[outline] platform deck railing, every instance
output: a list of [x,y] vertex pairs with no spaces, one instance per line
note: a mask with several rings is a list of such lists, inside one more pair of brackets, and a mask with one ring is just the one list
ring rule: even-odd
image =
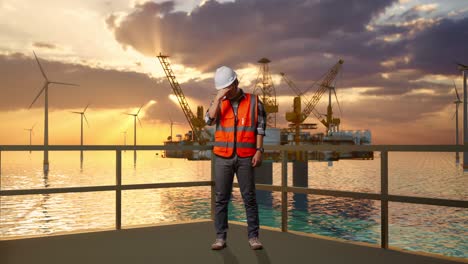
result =
[[[468,152],[468,146],[444,145],[356,145],[352,146],[336,145],[311,145],[293,146],[289,145],[275,146],[266,145],[265,150],[281,153],[281,185],[256,184],[256,189],[275,192],[281,192],[281,232],[288,232],[287,193],[296,193],[342,197],[376,200],[381,202],[381,248],[388,248],[389,244],[388,219],[388,203],[393,202],[443,206],[463,208],[468,208],[468,201],[398,195],[390,195],[388,189],[388,152]],[[358,151],[369,151],[380,152],[381,166],[381,193],[371,193],[320,189],[288,186],[288,178],[287,161],[288,153],[297,151],[335,151],[339,152]],[[34,189],[25,189],[3,190],[0,185],[0,197],[9,196],[43,194],[73,193],[111,191],[115,191],[116,198],[115,227],[118,230],[122,228],[122,218],[121,195],[123,190],[154,189],[167,188],[211,186],[211,219],[214,219],[215,197],[214,184],[214,159],[211,160],[211,181],[197,181],[166,183],[132,184],[122,185],[122,151],[126,150],[149,151],[172,150],[211,150],[212,146],[168,146],[158,145],[148,146],[90,145],[86,146],[66,145],[53,145],[47,147],[47,151],[115,151],[116,157],[116,178],[115,185]],[[4,145],[0,147],[0,178],[1,176],[1,153],[8,151],[45,151],[44,146]]]

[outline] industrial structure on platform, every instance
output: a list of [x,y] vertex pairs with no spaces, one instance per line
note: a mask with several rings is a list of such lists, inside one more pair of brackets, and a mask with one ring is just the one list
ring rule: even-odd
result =
[[[253,89],[253,93],[258,95],[265,107],[267,114],[267,125],[266,136],[264,140],[264,145],[277,145],[326,144],[371,145],[371,134],[370,130],[346,131],[340,130],[341,120],[333,115],[332,100],[332,91],[335,96],[337,104],[341,110],[333,83],[344,62],[340,60],[316,82],[307,89],[302,91],[287,77],[285,73],[281,73],[282,79],[293,91],[296,95],[293,100],[293,110],[286,113],[286,120],[290,122],[287,128],[276,128],[277,122],[278,104],[276,98],[276,92],[269,69],[270,59],[263,58],[258,61],[259,67],[258,76]],[[203,106],[197,106],[196,116],[192,111],[177,80],[167,56],[160,53],[157,57],[163,69],[191,129],[183,136],[178,134],[175,141],[172,135],[163,144],[168,145],[205,145],[213,142],[214,128],[205,126]],[[330,151],[316,151],[307,153],[296,152],[289,155],[288,160],[308,160],[331,161],[342,159],[373,159],[373,152],[361,151],[356,151],[345,153]],[[196,160],[211,158],[211,151],[199,151],[165,150],[164,157],[172,158],[184,158]],[[317,123],[304,123],[311,113],[326,127],[325,133],[311,133],[307,130],[317,129]],[[322,97],[328,90],[328,107],[325,115],[319,113],[316,108]],[[279,161],[279,154],[272,151],[265,151],[265,160]],[[310,99],[306,97],[308,92],[313,88],[317,88]],[[305,107],[301,108],[304,103]]]

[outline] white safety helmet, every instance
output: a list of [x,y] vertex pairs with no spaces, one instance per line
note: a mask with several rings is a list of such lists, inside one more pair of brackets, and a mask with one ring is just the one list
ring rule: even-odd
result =
[[226,66],[221,66],[223,67],[220,67],[216,70],[214,79],[215,83],[215,87],[218,91],[225,88],[232,84],[237,78],[237,76],[235,72],[230,68]]

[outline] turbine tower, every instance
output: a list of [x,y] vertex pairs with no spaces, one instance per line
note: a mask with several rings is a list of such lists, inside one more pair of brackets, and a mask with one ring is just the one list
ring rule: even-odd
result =
[[[463,102],[464,108],[463,117],[464,129],[463,131],[464,135],[464,139],[463,144],[466,146],[468,143],[468,120],[467,111],[468,113],[467,104],[467,82],[466,77],[467,79],[467,74],[468,66],[464,65],[460,63],[457,63],[458,67],[458,71],[459,70],[462,72],[463,78],[463,89],[464,97]],[[464,152],[463,159],[464,157],[463,166],[464,171],[468,171],[468,152]]]
[[48,146],[48,90],[49,84],[56,84],[74,86],[78,86],[80,85],[70,83],[58,82],[49,80],[44,71],[34,51],[33,52],[36,60],[42,75],[43,76],[45,80],[41,90],[39,92],[29,107],[29,110],[42,93],[44,90],[44,97],[45,101],[44,110],[45,113],[44,118],[44,153],[43,168],[45,174],[49,171]]
[[[72,111],[71,113],[78,114],[80,114],[81,118],[81,133],[80,146],[83,147],[83,120],[84,118],[89,129],[89,124],[85,114],[86,111],[89,106],[89,102],[88,104],[83,111],[84,112],[76,112]],[[82,166],[83,160],[83,151],[81,148],[80,155],[80,160]]]
[[[458,110],[459,106],[462,102],[459,96],[455,82],[454,83],[454,89],[456,93],[457,99],[454,103],[456,105],[456,109],[454,117],[455,117],[456,127],[456,145],[459,145],[459,132],[458,119],[459,121],[458,114]],[[457,150],[456,155],[456,163],[458,166],[459,162],[459,153]],[[453,117],[452,118],[453,120]]]
[[136,151],[136,120],[138,119],[140,126],[141,127],[142,127],[141,122],[138,116],[143,106],[143,104],[139,109],[136,114],[134,114],[126,113],[126,114],[134,117],[134,167],[136,164],[136,156],[137,158]]
[[[25,129],[23,130],[29,131],[29,146],[31,147],[32,143],[32,137],[34,126],[37,124],[34,124],[31,128],[27,129]],[[30,150],[29,152],[31,153],[31,148]]]

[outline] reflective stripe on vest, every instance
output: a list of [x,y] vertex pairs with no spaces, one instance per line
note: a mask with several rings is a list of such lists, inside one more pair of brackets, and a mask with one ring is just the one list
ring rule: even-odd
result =
[[236,136],[236,152],[239,157],[249,157],[254,155],[256,151],[257,102],[257,96],[245,93],[245,97],[240,100],[238,107],[237,119],[235,116],[232,105],[229,100],[223,100],[221,103],[219,117],[216,125],[215,140],[213,151],[216,155],[224,157],[231,157],[234,149],[234,136]]

